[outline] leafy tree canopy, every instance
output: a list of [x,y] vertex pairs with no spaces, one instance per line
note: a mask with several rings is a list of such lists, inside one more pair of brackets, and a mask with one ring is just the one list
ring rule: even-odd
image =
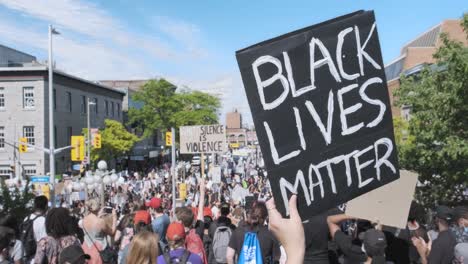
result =
[[[94,162],[99,160],[103,160],[110,161],[125,154],[130,151],[134,144],[140,140],[137,136],[127,131],[124,126],[120,122],[106,118],[105,123],[105,128],[100,132],[101,136],[101,148],[99,149],[91,148],[91,160]],[[83,129],[86,137],[87,134],[87,129]]]
[[[457,203],[467,198],[463,194],[468,184],[468,48],[461,43],[450,39],[446,34],[441,35],[442,44],[434,55],[437,63],[427,67],[418,75],[406,77],[402,75],[400,88],[395,91],[398,106],[411,106],[411,119],[407,125],[410,141],[399,145],[399,152],[401,167],[418,172],[420,181],[424,186],[418,188],[416,193],[418,200],[427,205],[433,205],[437,203]],[[468,28],[468,15],[465,13],[462,23],[466,34]]]
[[213,124],[218,122],[218,113],[220,106],[220,100],[216,97],[206,93],[198,91],[187,91],[176,94],[176,87],[169,82],[163,79],[151,80],[144,84],[139,91],[134,94],[132,98],[135,101],[142,102],[143,106],[139,109],[133,108],[129,110],[129,125],[136,128],[141,131],[145,137],[153,135],[158,130],[167,130],[173,127],[177,128],[186,125],[192,125]]

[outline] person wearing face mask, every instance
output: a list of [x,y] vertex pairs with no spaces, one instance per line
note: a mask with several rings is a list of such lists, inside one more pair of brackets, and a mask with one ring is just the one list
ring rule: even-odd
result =
[[452,232],[453,231],[456,237],[457,243],[468,243],[468,207],[466,206],[459,206],[454,209],[454,219],[455,224],[452,228]]
[[446,206],[438,206],[436,209],[436,214],[434,218],[434,222],[439,232],[437,238],[432,242],[432,247],[428,247],[427,243],[420,237],[413,237],[412,240],[414,246],[416,247],[421,258],[421,263],[424,264],[428,263],[431,264],[435,263],[446,264],[450,264],[454,258],[454,251],[456,244],[456,238],[454,233],[450,229],[450,224],[453,218],[453,210]]

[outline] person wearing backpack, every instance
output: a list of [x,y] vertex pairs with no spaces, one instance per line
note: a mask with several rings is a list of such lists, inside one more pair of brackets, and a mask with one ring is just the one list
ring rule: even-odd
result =
[[165,252],[157,258],[157,264],[167,264],[178,263],[183,264],[187,263],[196,264],[202,264],[203,262],[202,258],[199,255],[192,253],[185,247],[186,243],[186,233],[185,228],[183,224],[176,222],[172,222],[169,226],[167,230],[166,236],[170,250],[169,252]]
[[257,201],[252,206],[247,215],[246,221],[240,225],[232,234],[227,250],[227,263],[233,264],[236,255],[239,263],[273,263],[280,260],[281,254],[280,247],[278,242],[272,233],[265,224],[268,214],[268,213],[265,203]]
[[46,217],[45,228],[48,235],[40,240],[37,244],[37,248],[34,260],[34,264],[40,264],[44,263],[53,264],[58,264],[58,258],[62,250],[72,245],[81,246],[79,241],[75,233],[76,227],[72,226],[72,219],[68,209],[64,208],[54,208],[49,210]]
[[48,207],[48,201],[47,197],[42,195],[35,197],[34,202],[34,206],[33,213],[27,217],[24,221],[20,226],[20,239],[23,245],[24,251],[24,263],[28,263],[34,256],[36,252],[37,244],[42,238],[47,237],[45,222],[45,215],[47,211]]
[[226,258],[227,249],[232,233],[235,229],[235,227],[228,216],[230,212],[230,208],[229,204],[225,203],[220,207],[220,215],[216,221],[212,222],[209,228],[209,237],[211,238],[212,244],[208,255],[209,257],[208,264],[222,264],[227,263],[227,256]]

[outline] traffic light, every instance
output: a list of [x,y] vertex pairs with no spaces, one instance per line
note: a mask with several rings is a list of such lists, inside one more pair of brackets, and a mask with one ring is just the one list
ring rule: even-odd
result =
[[22,137],[21,139],[20,137],[19,152],[22,153],[27,152],[28,150],[27,142],[27,138],[26,137]]
[[85,149],[85,143],[84,136],[72,136],[71,139],[71,146],[72,144],[71,153],[71,160],[74,161],[81,161],[84,159]]
[[94,133],[93,147],[96,149],[100,149],[101,147],[101,134],[97,133],[95,135]]
[[166,132],[165,137],[166,135],[166,146],[172,146],[172,133],[170,132]]

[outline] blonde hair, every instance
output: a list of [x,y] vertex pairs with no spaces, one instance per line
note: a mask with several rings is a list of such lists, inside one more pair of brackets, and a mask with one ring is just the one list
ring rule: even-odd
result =
[[94,198],[95,199],[91,199],[87,201],[86,200],[86,205],[89,211],[96,214],[100,209],[100,205],[98,200]]
[[142,231],[135,236],[130,244],[128,253],[126,261],[127,264],[156,264],[157,259],[158,255],[158,243],[159,239],[157,235],[151,232],[147,231]]

